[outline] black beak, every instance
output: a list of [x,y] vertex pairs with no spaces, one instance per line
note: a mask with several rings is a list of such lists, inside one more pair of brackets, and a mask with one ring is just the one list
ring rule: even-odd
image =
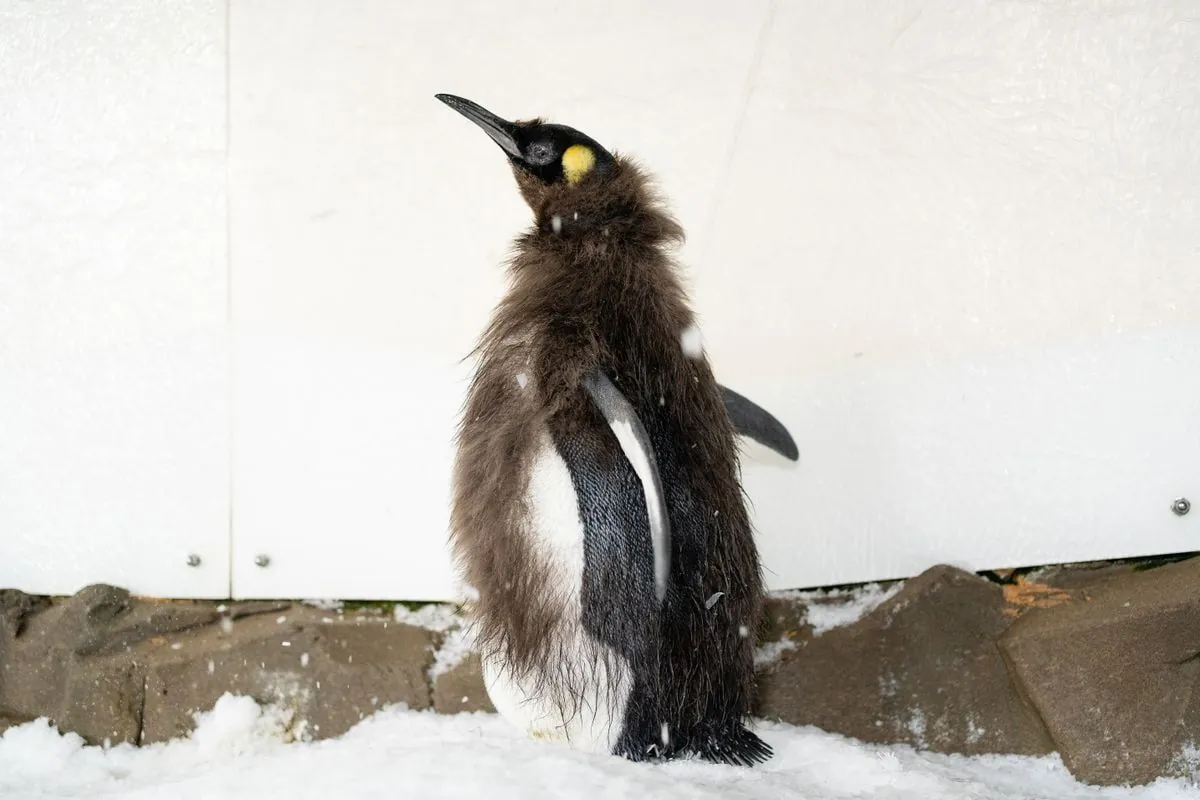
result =
[[515,139],[517,128],[513,123],[499,117],[473,102],[453,95],[441,93],[434,96],[478,125],[511,157],[520,159],[522,155]]

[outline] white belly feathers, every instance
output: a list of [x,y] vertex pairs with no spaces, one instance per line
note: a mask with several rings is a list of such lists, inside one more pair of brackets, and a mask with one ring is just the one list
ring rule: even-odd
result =
[[[547,599],[561,610],[549,661],[543,666],[544,673],[518,682],[500,661],[483,659],[483,676],[488,694],[500,714],[535,738],[563,741],[576,748],[609,753],[620,734],[631,681],[626,661],[585,633],[581,618],[580,591],[584,567],[584,530],[569,469],[554,446],[547,430],[539,434],[539,443],[526,494],[527,517],[525,534],[533,556],[547,568]],[[620,674],[610,677],[606,671],[614,667]]]

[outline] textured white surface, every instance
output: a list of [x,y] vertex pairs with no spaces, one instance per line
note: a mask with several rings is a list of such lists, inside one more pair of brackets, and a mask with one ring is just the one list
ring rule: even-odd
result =
[[[295,363],[292,376],[239,369],[238,404],[269,416],[286,398],[293,415],[268,427],[248,411],[238,436],[237,507],[269,498],[264,516],[236,515],[239,548],[260,541],[320,559],[321,571],[269,579],[274,589],[314,581],[341,594],[384,584],[450,593],[443,548],[450,441],[450,370],[412,369],[414,353],[447,366],[467,352],[501,288],[499,262],[527,218],[501,156],[479,131],[429,98],[434,91],[460,92],[507,116],[544,114],[576,126],[653,167],[692,237],[682,254],[694,284],[705,344],[722,380],[776,412],[795,432],[803,458],[795,467],[747,446],[746,475],[772,589],[909,576],[939,560],[979,568],[1190,549],[1197,546],[1197,518],[1176,519],[1167,508],[1177,494],[1200,494],[1200,375],[1194,367],[1200,331],[1200,165],[1200,33],[1184,2],[1147,7],[931,2],[756,5],[742,10],[720,3],[575,10],[525,2],[519,14],[465,2],[433,9],[367,3],[351,16],[312,0],[290,14],[268,0],[236,6],[233,23],[235,306],[239,317],[278,335],[278,346],[324,338],[394,349],[351,379],[332,360],[259,352],[255,362]],[[318,480],[296,481],[282,464],[299,458],[347,476],[338,492]],[[381,547],[388,557],[364,561],[362,549]],[[354,426],[342,443],[325,432]],[[238,581],[251,594],[266,584]]]
[[[709,145],[720,153],[730,139],[766,3],[618,2],[569,8],[548,0],[522,3],[519,10],[477,0],[439,4],[361,2],[351,12],[324,0],[247,0],[231,7],[231,215],[235,344],[234,581],[240,595],[397,596],[439,599],[453,595],[453,575],[446,548],[452,439],[471,364],[462,364],[502,289],[503,263],[511,237],[529,222],[501,152],[479,131],[432,97],[438,91],[461,93],[515,118],[551,111],[599,137],[628,144],[656,167],[687,217],[703,220],[714,205],[719,172],[692,162]],[[269,569],[252,566],[258,552],[272,555]],[[675,124],[686,129],[691,145],[683,147]]]
[[[439,599],[452,596],[453,578],[446,545],[452,437],[468,371],[431,358],[418,347],[378,346],[369,341],[255,331],[242,323],[235,358],[235,507],[232,570],[235,592],[238,596]],[[272,559],[265,570],[254,565],[259,553]]]
[[698,283],[706,342],[719,372],[736,387],[779,411],[795,432],[803,462],[796,472],[748,464],[747,479],[774,587],[902,577],[939,560],[980,568],[1187,550],[1200,546],[1200,519],[1173,517],[1168,506],[1177,495],[1200,496],[1200,138],[1200,23],[1190,2],[1147,5],[945,2],[785,4],[778,7]]
[[[54,593],[72,592],[90,582],[107,581],[145,593],[220,596],[228,593],[229,478],[226,325],[224,2],[38,2],[0,2],[0,585]],[[189,552],[202,556],[200,568],[185,566]]]
[[[747,446],[746,475],[772,589],[903,577],[941,560],[979,568],[1196,549],[1200,515],[1170,515],[1173,497],[1200,494],[1200,110],[1200,24],[1190,1],[1144,5],[916,0],[886,4],[619,2],[570,6],[539,0],[512,5],[254,0],[224,3],[0,3],[0,583],[58,592],[106,579],[152,593],[223,593],[230,563],[237,595],[446,598],[455,594],[445,543],[452,437],[470,362],[461,363],[502,289],[501,260],[528,218],[498,149],[432,94],[458,92],[510,117],[543,114],[574,125],[651,166],[690,235],[682,254],[695,294],[705,349],[722,381],[773,410],[794,432],[802,453],[796,466]],[[231,288],[225,284],[225,35],[229,36]],[[227,289],[234,321],[232,455],[227,400]],[[201,570],[181,567],[190,551],[202,551]],[[228,560],[231,461],[234,551]]]

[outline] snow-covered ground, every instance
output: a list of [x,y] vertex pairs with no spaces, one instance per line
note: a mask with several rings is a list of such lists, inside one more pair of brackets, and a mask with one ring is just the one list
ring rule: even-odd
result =
[[224,696],[211,713],[203,714],[191,738],[139,749],[86,747],[75,735],[60,735],[42,720],[8,730],[0,740],[0,797],[4,800],[122,798],[298,800],[305,798],[415,798],[639,798],[884,798],[898,800],[1072,800],[1076,798],[1138,798],[1142,800],[1200,799],[1200,790],[1175,780],[1137,789],[1086,787],[1074,782],[1056,758],[948,757],[916,753],[908,747],[872,747],[810,729],[763,724],[759,731],[776,748],[776,757],[763,768],[741,769],[690,762],[649,765],[578,753],[559,746],[525,739],[498,717],[488,714],[439,715],[395,708],[382,710],[339,739],[308,743],[290,742],[286,717],[247,698]]

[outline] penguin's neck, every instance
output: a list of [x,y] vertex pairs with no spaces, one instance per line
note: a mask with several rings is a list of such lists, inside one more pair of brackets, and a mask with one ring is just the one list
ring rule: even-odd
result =
[[535,221],[534,231],[543,237],[569,245],[582,240],[607,240],[619,246],[666,247],[680,243],[684,237],[683,230],[665,208],[662,200],[652,188],[649,177],[634,164],[617,155],[613,164],[602,172],[588,175],[575,185],[558,184],[533,190],[526,184],[521,191],[534,213]]
[[539,348],[547,353],[546,373],[538,380],[564,388],[578,384],[574,370],[603,358],[623,362],[626,354],[652,352],[678,352],[680,334],[694,319],[669,249],[683,239],[683,231],[648,186],[646,178],[633,166],[619,162],[615,173],[575,187],[554,187],[544,193],[535,209],[537,223],[517,240],[510,270],[511,284],[486,338],[495,342],[517,341],[530,332],[542,337]]

